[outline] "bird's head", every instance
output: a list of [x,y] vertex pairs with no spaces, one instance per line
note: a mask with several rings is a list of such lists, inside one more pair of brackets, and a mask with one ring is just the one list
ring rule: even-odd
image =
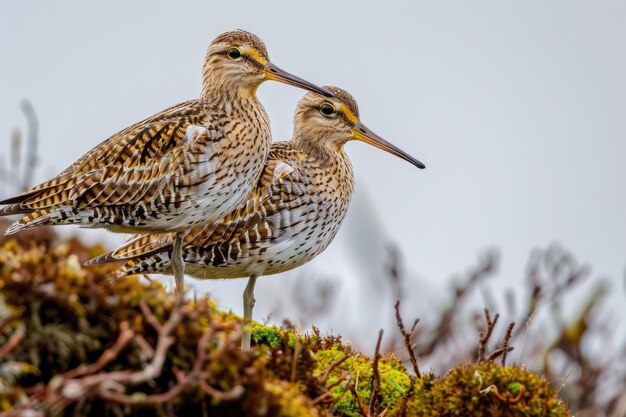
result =
[[341,151],[344,144],[351,140],[356,140],[364,142],[390,153],[403,159],[421,169],[425,168],[424,164],[392,144],[388,142],[373,132],[360,122],[358,106],[355,99],[346,91],[336,87],[325,87],[334,97],[325,97],[315,93],[307,93],[298,104],[294,120],[294,138],[313,142],[327,148]]
[[210,94],[213,89],[233,89],[233,91],[242,91],[253,94],[261,83],[267,80],[274,80],[328,96],[332,95],[328,91],[283,70],[270,62],[269,55],[263,41],[254,34],[241,30],[235,30],[221,34],[215,38],[208,49],[203,72],[204,84],[203,95]]

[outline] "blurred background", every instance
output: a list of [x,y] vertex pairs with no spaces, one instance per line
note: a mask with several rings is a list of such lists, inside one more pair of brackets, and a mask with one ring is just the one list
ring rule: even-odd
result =
[[[317,84],[342,86],[359,101],[362,121],[370,128],[428,165],[424,172],[360,142],[346,145],[358,180],[350,211],[336,240],[322,255],[298,270],[258,281],[255,319],[279,323],[286,317],[304,329],[315,323],[324,332],[339,333],[365,351],[373,351],[378,329],[384,327],[391,347],[397,334],[393,305],[400,297],[406,322],[420,316],[422,336],[415,339],[425,368],[446,366],[447,351],[471,359],[458,343],[477,343],[484,305],[516,324],[530,366],[551,373],[557,385],[569,374],[572,382],[586,378],[601,379],[619,393],[626,379],[623,368],[610,362],[625,356],[626,195],[623,191],[626,148],[626,3],[617,1],[435,2],[416,1],[316,3],[281,2],[119,1],[0,2],[0,198],[51,177],[113,133],[164,108],[200,95],[200,70],[207,45],[219,33],[236,28],[252,31],[265,40],[274,63]],[[271,118],[275,141],[290,138],[293,111],[302,91],[274,83],[265,83],[258,92]],[[222,307],[239,313],[245,280],[199,282],[187,280],[194,291],[212,293]],[[125,237],[67,227],[61,232],[114,247]],[[548,370],[544,359],[555,345],[559,351]],[[524,325],[530,316],[539,322],[526,335]],[[592,401],[615,401],[606,392]],[[447,347],[435,356],[432,343]],[[600,361],[586,370],[590,357]]]

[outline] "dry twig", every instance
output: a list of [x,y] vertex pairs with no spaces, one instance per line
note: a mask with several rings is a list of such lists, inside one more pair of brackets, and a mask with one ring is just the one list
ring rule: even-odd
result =
[[331,364],[324,373],[320,382],[320,383],[323,387],[327,382],[329,378],[331,373],[335,368],[339,366],[350,357],[353,355],[350,353],[345,353],[343,356]]
[[313,398],[312,404],[314,405],[319,403],[330,397],[333,391],[337,386],[343,382],[346,382],[346,378],[342,377],[328,387],[326,391],[314,399]]
[[[495,350],[486,358],[487,363],[488,362],[492,362],[505,352],[505,348],[499,348]],[[506,351],[509,352],[513,350],[513,347],[510,347],[506,348]]]
[[396,319],[397,325],[401,333],[404,338],[406,348],[409,354],[412,365],[415,373],[418,378],[421,377],[417,362],[414,345],[412,343],[412,338],[416,327],[419,322],[419,317],[415,320],[409,332],[407,332],[404,326],[400,313],[400,299],[397,299],[395,306],[396,315]]
[[506,361],[507,353],[512,350],[513,350],[513,347],[509,348],[509,344],[512,336],[512,332],[515,325],[515,322],[511,322],[508,326],[503,341],[503,346],[502,344],[503,351],[501,359],[501,365],[505,367]]
[[484,312],[487,325],[487,329],[486,332],[481,331],[479,334],[480,337],[478,355],[478,361],[484,361],[486,353],[489,340],[492,334],[494,328],[499,318],[499,314],[496,314],[493,320],[491,318],[489,309],[485,307]]
[[0,359],[9,354],[21,341],[24,337],[26,333],[25,327],[21,324],[10,337],[4,345],[0,346]]
[[356,385],[352,387],[352,393],[356,400],[358,405],[361,412],[364,417],[370,417],[370,415],[368,411],[358,393],[358,384],[354,384]]
[[116,358],[125,346],[132,340],[135,335],[134,331],[130,329],[128,322],[125,321],[120,324],[120,333],[114,345],[104,351],[95,363],[88,365],[89,366],[75,368],[62,375],[63,379],[67,380],[81,376],[86,375],[94,374],[104,368],[109,363]]
[[[130,341],[137,340],[136,335],[127,322],[120,323],[120,333],[115,343],[101,355],[95,363],[73,369],[59,376],[46,385],[38,385],[29,392],[29,401],[7,415],[18,416],[28,411],[36,415],[41,414],[41,404],[44,404],[43,415],[55,415],[69,405],[83,400],[88,397],[96,397],[120,405],[159,404],[168,403],[190,385],[197,384],[204,393],[219,401],[237,400],[244,392],[243,386],[236,386],[227,391],[221,391],[207,384],[208,373],[204,370],[207,363],[216,359],[238,344],[240,336],[240,328],[222,324],[209,317],[209,326],[203,334],[197,344],[196,360],[192,369],[187,375],[177,369],[173,371],[178,383],[163,393],[139,396],[125,393],[128,387],[139,385],[156,378],[161,374],[169,349],[174,342],[174,331],[183,318],[194,319],[209,313],[208,305],[196,309],[176,303],[168,320],[162,325],[154,315],[146,303],[142,301],[140,307],[146,321],[158,332],[154,348],[142,337],[137,345],[152,359],[141,371],[124,370],[101,372],[107,365],[117,358]],[[211,353],[207,354],[214,330],[232,330]]]
[[375,353],[372,365],[373,373],[371,385],[371,394],[369,403],[368,412],[367,416],[373,416],[377,404],[380,391],[380,375],[378,367],[378,362],[381,356],[380,352],[380,348],[382,340],[383,334],[383,329],[379,330],[378,338],[375,350]]

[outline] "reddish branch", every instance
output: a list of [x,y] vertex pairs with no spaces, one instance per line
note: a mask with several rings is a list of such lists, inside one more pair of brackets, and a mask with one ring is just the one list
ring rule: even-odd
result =
[[314,399],[313,398],[312,404],[314,405],[325,400],[330,397],[334,389],[341,383],[346,381],[346,377],[342,377],[328,387],[326,392],[325,392]]
[[0,359],[1,359],[12,351],[21,341],[24,337],[26,333],[25,326],[19,326],[15,331],[9,338],[5,344],[0,347]]
[[[235,331],[230,334],[223,343],[218,346],[210,355],[205,354],[214,331],[214,327],[209,327],[203,334],[198,343],[197,350],[197,359],[190,373],[186,375],[179,371],[175,372],[177,380],[177,384],[164,393],[150,395],[139,402],[143,404],[161,404],[169,402],[181,393],[186,388],[195,383],[208,395],[219,401],[233,400],[239,398],[243,393],[243,387],[237,386],[226,392],[217,390],[209,385],[206,381],[207,373],[203,371],[204,365],[208,362],[215,359],[224,353],[227,347],[230,348],[237,344],[240,338],[240,332]],[[110,391],[101,396],[103,399],[121,404],[137,404],[138,400],[132,395]]]
[[359,394],[358,393],[358,385],[355,385],[352,389],[352,393],[356,400],[362,415],[365,417],[371,417],[365,405],[361,399]]
[[507,354],[509,351],[513,350],[513,347],[509,348],[509,344],[512,336],[512,332],[515,325],[515,322],[511,322],[508,326],[503,340],[503,344],[502,347],[503,351],[501,359],[501,366],[505,366]]
[[[27,410],[41,414],[41,403],[45,404],[45,414],[55,415],[69,405],[88,397],[97,397],[106,401],[125,405],[148,404],[162,404],[170,401],[191,385],[198,385],[202,391],[216,400],[225,401],[237,399],[243,394],[243,386],[236,386],[228,391],[221,391],[209,385],[207,381],[209,376],[205,365],[223,355],[226,350],[234,348],[240,339],[240,329],[221,324],[209,318],[209,326],[198,342],[195,362],[191,371],[185,375],[182,371],[173,370],[178,383],[164,393],[140,396],[126,393],[127,388],[145,383],[160,376],[166,360],[168,350],[175,341],[174,332],[178,324],[186,317],[194,321],[209,312],[208,306],[194,309],[177,303],[174,307],[168,320],[162,325],[154,315],[146,303],[142,301],[139,305],[147,323],[157,331],[157,339],[154,347],[132,330],[126,321],[120,324],[120,333],[115,343],[103,353],[95,363],[73,369],[54,379],[54,384],[35,386],[30,395],[30,402],[6,415],[21,415]],[[151,360],[141,371],[126,370],[106,372],[99,372],[117,358],[122,351],[133,340]],[[211,353],[207,352],[215,330],[232,330]]]
[[351,357],[351,353],[345,353],[343,356],[331,364],[328,368],[324,373],[320,382],[321,385],[326,385],[326,382],[327,383],[331,373],[335,368],[339,366],[350,357]]
[[62,375],[62,379],[69,380],[80,376],[94,374],[102,369],[118,356],[125,346],[132,340],[135,335],[134,331],[130,329],[128,322],[125,321],[120,324],[120,333],[115,343],[100,356],[98,360],[94,363],[84,367],[79,367],[69,371]]
[[347,375],[346,380],[344,384],[341,389],[341,393],[332,401],[330,405],[331,407],[340,402],[346,393],[350,391],[350,388],[353,384],[352,380],[350,375]]
[[508,347],[505,349],[504,347],[494,350],[486,359],[487,362],[492,362],[500,356],[504,354],[506,349],[506,351],[507,353],[513,350],[513,347]]
[[8,314],[1,319],[0,320],[0,333],[4,332],[5,327],[12,321],[17,317],[13,314]]
[[378,363],[381,355],[380,350],[383,334],[383,329],[380,329],[379,331],[377,343],[376,344],[375,353],[372,365],[373,371],[373,375],[371,383],[371,393],[368,411],[368,416],[373,416],[378,400],[380,388],[380,375],[378,367]]
[[494,328],[499,318],[499,314],[496,314],[493,320],[491,318],[489,309],[485,307],[484,312],[487,325],[487,329],[486,332],[481,331],[479,334],[480,337],[478,355],[478,361],[485,361],[486,357],[487,346],[492,334]]
[[[357,382],[351,391],[356,400],[363,417],[374,417],[379,395],[380,395],[380,375],[378,367],[378,363],[381,356],[380,350],[383,334],[383,329],[380,329],[379,332],[375,350],[374,358],[372,364],[373,374],[371,384],[371,394],[369,404],[367,409],[358,392],[358,374],[357,377]],[[386,409],[381,413],[376,417],[384,417],[387,413]]]
[[412,365],[415,373],[418,378],[421,377],[421,374],[418,367],[417,360],[415,352],[415,347],[412,343],[412,338],[416,327],[419,322],[419,318],[415,320],[409,332],[407,332],[404,326],[403,321],[400,314],[400,299],[397,299],[395,306],[396,316],[397,325],[401,333],[404,338],[406,348],[409,354]]

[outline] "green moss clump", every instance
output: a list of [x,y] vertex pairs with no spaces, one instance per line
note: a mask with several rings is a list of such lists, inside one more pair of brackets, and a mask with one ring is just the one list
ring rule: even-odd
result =
[[[336,408],[347,416],[356,417],[362,415],[357,400],[351,391],[343,392],[348,388],[346,384],[338,383],[349,375],[356,387],[356,392],[363,403],[369,404],[371,393],[371,387],[373,375],[372,362],[367,356],[357,354],[348,358],[341,364],[333,369],[327,381],[327,387],[334,387],[332,393],[333,398],[337,399]],[[380,376],[380,395],[382,399],[380,406],[384,409],[390,409],[407,394],[411,385],[411,379],[404,365],[392,356],[379,359],[378,367]],[[315,374],[321,377],[330,366],[345,355],[345,349],[342,345],[332,349],[320,350],[313,356],[316,361]]]
[[557,397],[556,392],[548,383],[538,375],[516,366],[510,367],[503,367],[490,362],[482,362],[477,364],[471,363],[460,365],[441,378],[414,388],[415,395],[407,402],[407,415],[426,416],[467,416],[486,417],[490,416],[515,417],[563,417],[571,415],[565,404]]
[[281,329],[276,326],[265,326],[260,324],[256,322],[253,322],[251,332],[252,340],[257,344],[264,344],[268,345],[272,348],[278,348],[281,344],[286,330]]

